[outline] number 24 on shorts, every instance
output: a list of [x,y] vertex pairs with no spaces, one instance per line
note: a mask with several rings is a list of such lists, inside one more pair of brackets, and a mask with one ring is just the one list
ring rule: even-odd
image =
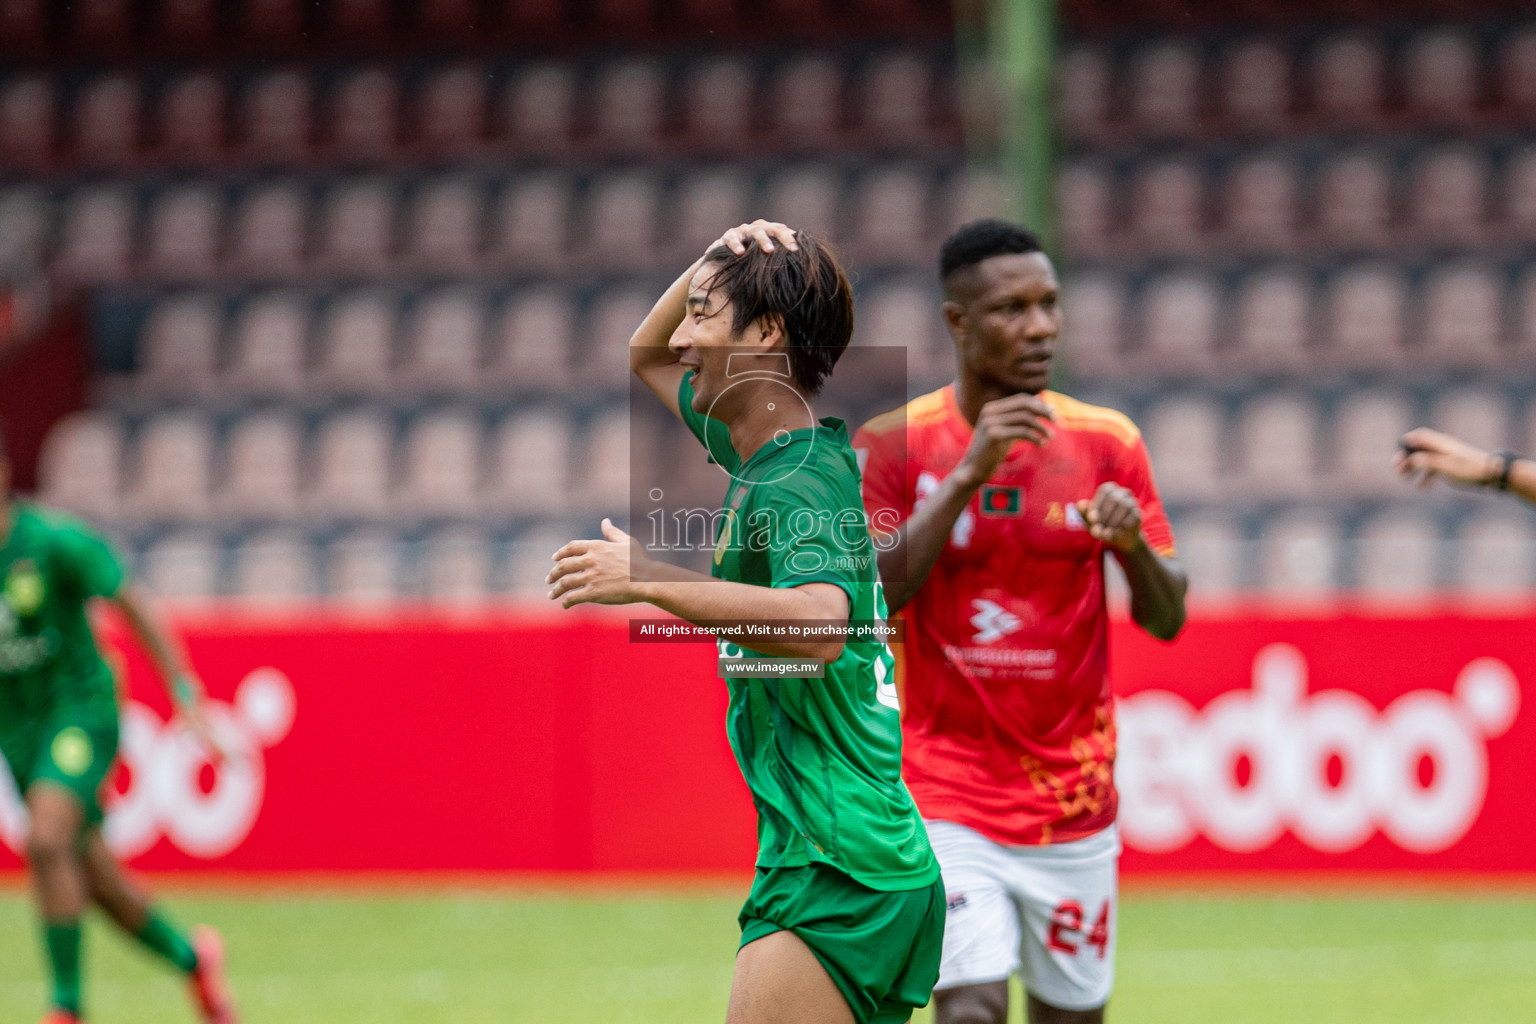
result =
[[[1085,917],[1081,904],[1076,901],[1068,900],[1055,907],[1047,937],[1047,946],[1053,952],[1076,956],[1080,947],[1066,938],[1063,933],[1083,933]],[[1110,901],[1106,899],[1084,941],[1086,945],[1096,947],[1098,959],[1104,959],[1110,940],[1109,926],[1110,920]]]

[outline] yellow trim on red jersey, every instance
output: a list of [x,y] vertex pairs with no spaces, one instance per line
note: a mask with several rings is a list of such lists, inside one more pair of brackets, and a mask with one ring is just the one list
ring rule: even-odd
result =
[[911,425],[927,425],[946,418],[948,410],[943,387],[935,391],[918,397],[898,408],[876,416],[863,425],[861,431],[879,435]]
[[1054,392],[1045,392],[1043,396],[1056,414],[1056,424],[1070,429],[1111,434],[1128,447],[1137,443],[1140,438],[1140,431],[1126,415],[1114,409],[1092,405],[1066,395]]

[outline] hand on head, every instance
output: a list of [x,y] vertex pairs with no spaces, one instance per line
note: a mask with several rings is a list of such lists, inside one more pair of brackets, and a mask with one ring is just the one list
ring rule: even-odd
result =
[[795,230],[784,224],[760,219],[740,225],[727,231],[705,250],[709,252],[722,245],[738,255],[745,255],[750,242],[755,241],[763,252],[773,252],[779,244],[791,251],[798,251],[799,247]]
[[1427,428],[1418,428],[1407,433],[1400,439],[1400,449],[1394,457],[1393,464],[1399,473],[1420,487],[1428,487],[1438,477],[1458,485],[1477,486],[1487,484],[1498,477],[1500,461],[1496,456],[1449,435]]

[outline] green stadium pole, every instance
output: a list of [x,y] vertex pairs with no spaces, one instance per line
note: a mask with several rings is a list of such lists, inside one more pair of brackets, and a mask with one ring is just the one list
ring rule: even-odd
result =
[[1055,170],[1053,91],[1057,23],[1056,0],[991,0],[987,35],[990,62],[1000,90],[1002,128],[999,158],[1012,203],[1026,225],[1038,233],[1052,257],[1058,256],[1053,185]]

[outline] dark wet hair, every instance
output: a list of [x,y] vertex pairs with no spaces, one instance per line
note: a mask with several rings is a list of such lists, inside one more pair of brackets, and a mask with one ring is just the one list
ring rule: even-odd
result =
[[989,218],[970,222],[960,227],[944,241],[941,247],[939,261],[940,280],[947,284],[953,275],[963,269],[999,255],[1036,253],[1044,250],[1041,240],[1035,233],[1019,225],[998,219]]
[[748,242],[748,252],[738,256],[723,244],[706,253],[706,263],[715,268],[708,289],[721,291],[733,306],[732,332],[737,335],[762,317],[779,319],[786,337],[791,374],[806,395],[817,394],[851,339],[854,320],[851,286],[831,247],[814,236],[797,231],[798,252],[779,245],[771,252],[763,252],[755,242]]

